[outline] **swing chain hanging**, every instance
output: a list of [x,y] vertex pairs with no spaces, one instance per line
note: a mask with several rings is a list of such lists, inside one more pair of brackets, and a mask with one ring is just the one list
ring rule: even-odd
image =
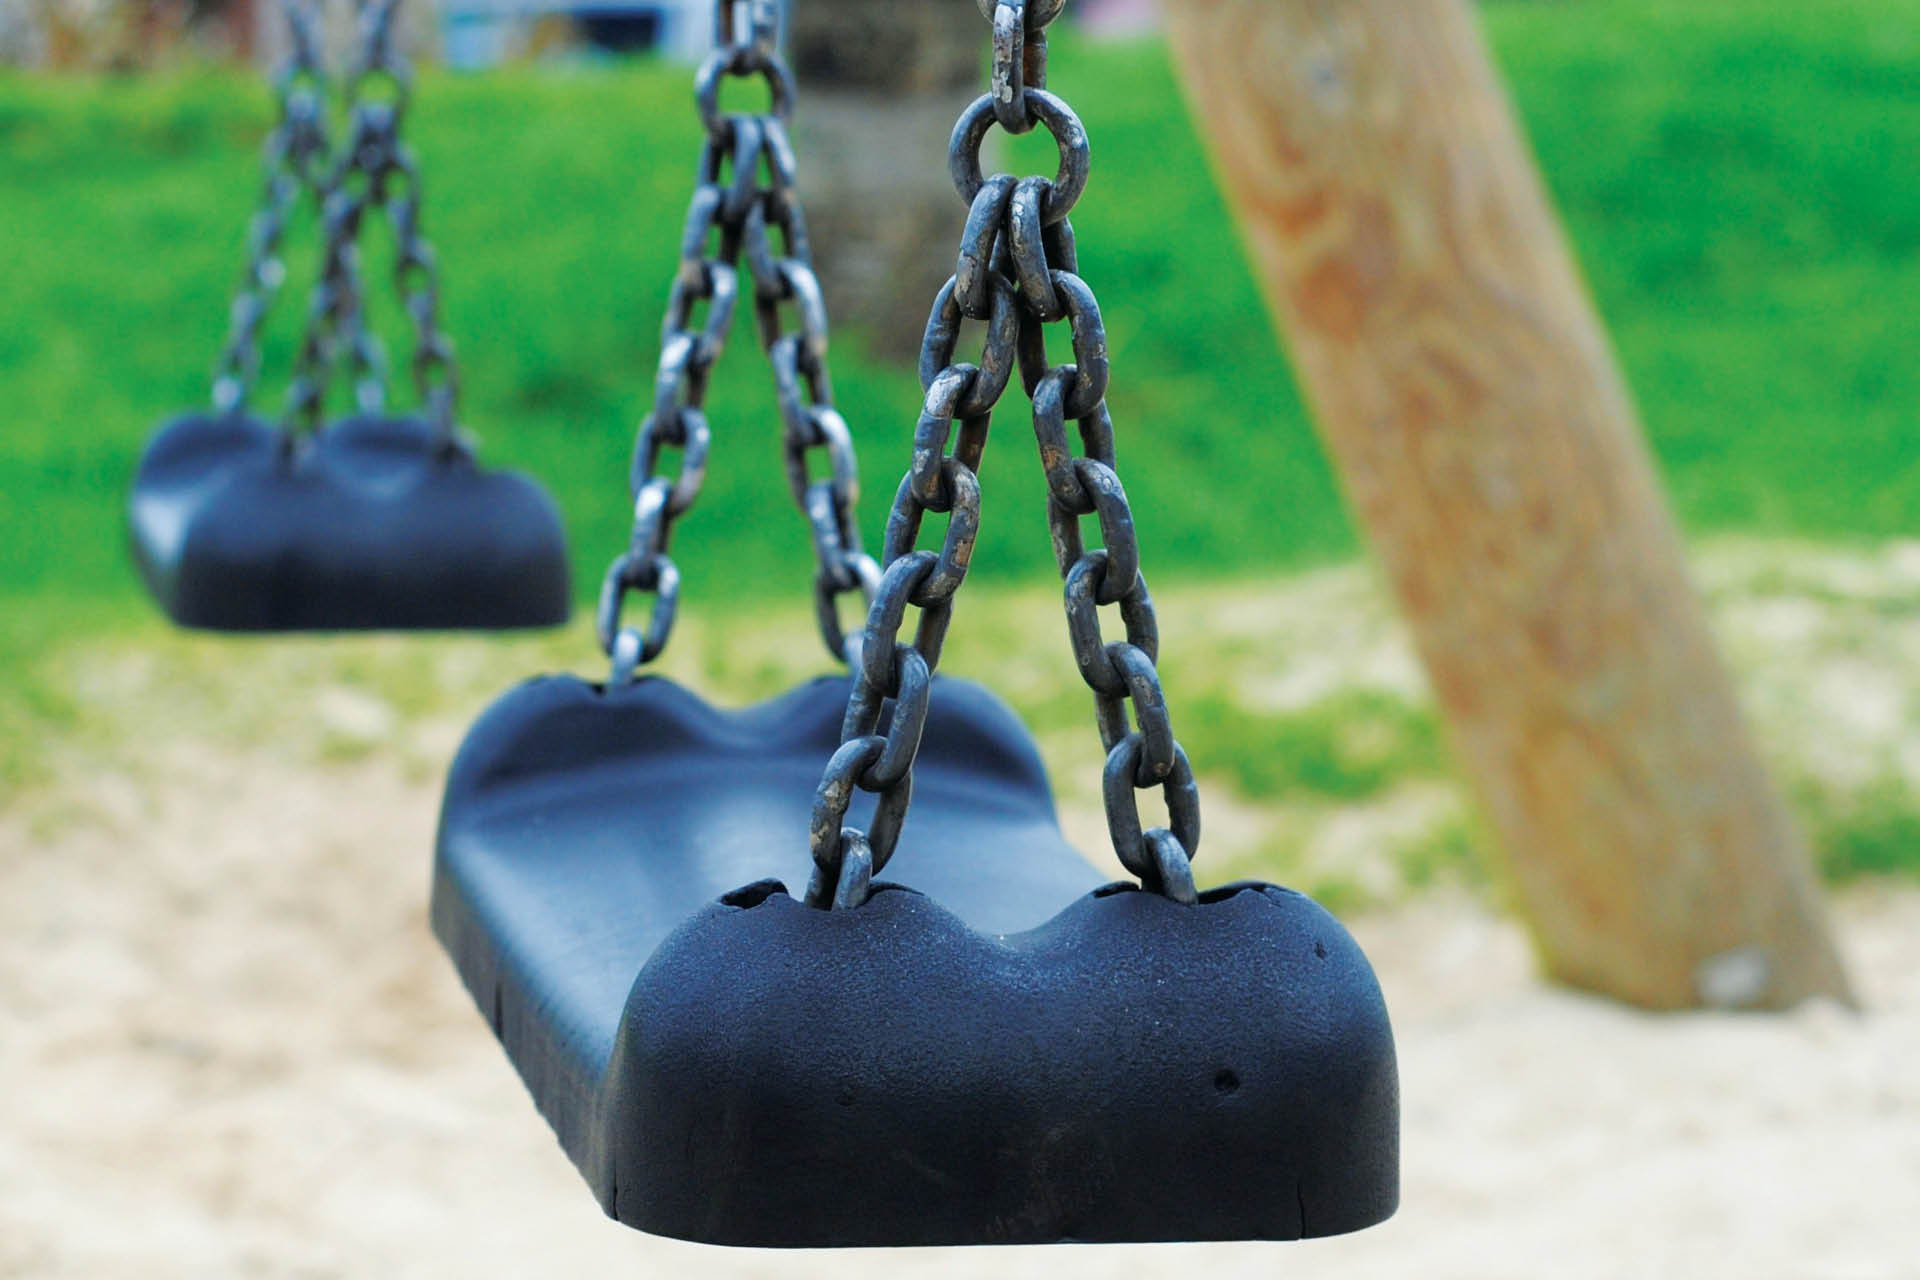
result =
[[260,370],[259,332],[287,274],[281,251],[288,224],[303,195],[316,187],[330,147],[326,131],[324,58],[318,15],[308,0],[282,0],[281,8],[289,33],[289,54],[274,75],[278,117],[265,146],[267,175],[260,206],[249,227],[248,258],[242,282],[231,307],[230,337],[216,369],[212,398],[216,412],[224,416],[244,409]]
[[[361,413],[378,413],[384,408],[386,373],[384,350],[365,322],[358,239],[365,203],[343,194],[366,148],[365,124],[354,111],[349,118],[350,137],[332,161],[318,188],[323,244],[321,269],[310,298],[308,320],[297,356],[288,392],[283,445],[291,453],[300,432],[310,434],[318,429],[330,380],[344,348],[352,364],[356,406]],[[366,3],[360,0],[362,46],[349,83],[349,100],[355,98],[360,67],[370,60],[364,47],[379,35],[366,27]]]
[[[612,662],[612,683],[623,685],[664,650],[676,620],[680,575],[667,550],[674,522],[692,507],[703,485],[712,436],[704,405],[711,372],[724,347],[741,291],[739,264],[745,258],[762,343],[774,374],[789,488],[810,526],[816,554],[815,603],[821,637],[837,661],[857,661],[860,632],[848,637],[837,616],[840,597],[857,591],[870,599],[879,579],[878,566],[863,548],[855,516],[859,488],[857,460],[849,429],[834,405],[828,364],[829,326],[823,294],[814,270],[797,183],[797,162],[787,131],[794,100],[792,75],[778,51],[779,6],[774,0],[716,0],[717,48],[695,77],[695,105],[706,134],[666,314],[653,403],[638,432],[631,477],[636,520],[627,550],[614,561],[604,579],[597,614],[598,638]],[[772,103],[765,114],[722,113],[718,100],[724,80],[757,78],[767,83]],[[651,593],[655,600],[644,630],[622,624],[622,611],[629,591]],[[662,474],[662,453],[670,447],[682,451],[677,474]],[[815,451],[825,456],[825,478],[812,479]],[[784,329],[781,308],[791,305],[799,327]]]
[[457,431],[458,370],[452,341],[439,327],[439,283],[436,256],[421,230],[421,186],[415,157],[401,136],[411,98],[412,73],[395,40],[400,0],[360,0],[358,52],[348,84],[349,135],[324,185],[325,260],[297,370],[292,412],[310,428],[317,425],[332,364],[341,345],[349,349],[357,374],[356,400],[363,413],[379,412],[384,403],[384,362],[378,342],[365,326],[359,263],[359,238],[369,208],[385,212],[395,240],[394,284],[415,334],[410,372],[425,413],[439,435],[442,455],[465,455],[470,447]]
[[[806,900],[817,908],[859,905],[895,849],[911,800],[912,769],[926,721],[932,682],[957,592],[965,577],[979,526],[979,468],[993,411],[1018,367],[1027,394],[1047,485],[1047,519],[1064,587],[1069,636],[1081,675],[1094,692],[1097,724],[1107,756],[1102,785],[1110,836],[1121,863],[1149,889],[1186,904],[1197,900],[1190,864],[1200,836],[1200,806],[1191,768],[1174,734],[1157,670],[1158,624],[1141,566],[1133,516],[1116,469],[1113,426],[1105,401],[1109,378],[1108,346],[1097,299],[1077,273],[1077,252],[1068,214],[1086,187],[1090,154],[1085,130],[1067,103],[1045,91],[1045,27],[1064,9],[1064,0],[980,0],[994,31],[993,87],[960,117],[950,143],[949,168],[969,211],[954,274],[935,300],[919,360],[926,397],[915,432],[913,459],[888,519],[882,565],[839,746],[816,792],[809,833],[814,869]],[[1016,134],[1042,124],[1055,140],[1061,163],[1055,177],[982,176],[980,148],[995,122]],[[1143,830],[1136,792],[1157,788],[1164,794],[1171,825]],[[983,353],[977,364],[953,362],[964,320],[985,322]],[[867,830],[843,825],[856,787],[879,797]],[[1067,323],[1074,362],[1049,364],[1045,325]],[[941,551],[914,549],[928,511],[948,515]],[[1098,608],[1118,605],[1126,640],[1109,644],[1102,635]],[[1080,522],[1095,517],[1103,546],[1088,550]],[[909,603],[920,611],[912,643],[899,640]],[[1074,420],[1086,456],[1075,456],[1065,433]]]

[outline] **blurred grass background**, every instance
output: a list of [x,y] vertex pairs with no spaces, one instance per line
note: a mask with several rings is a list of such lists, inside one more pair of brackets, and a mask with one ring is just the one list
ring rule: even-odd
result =
[[[1793,6],[1591,0],[1577,5],[1495,4],[1486,11],[1492,39],[1622,356],[1687,528],[1861,539],[1912,532],[1919,523],[1920,215],[1910,163],[1920,152],[1920,2],[1868,0]],[[257,148],[270,111],[263,85],[236,72],[206,70],[129,81],[0,78],[0,199],[9,243],[0,360],[10,419],[0,487],[8,504],[0,592],[127,598],[133,591],[117,506],[142,438],[169,411],[202,403],[258,182]],[[623,541],[627,453],[647,389],[697,138],[682,67],[630,65],[426,77],[412,124],[427,176],[429,230],[443,251],[448,322],[464,355],[467,420],[496,460],[536,469],[569,514],[584,584]],[[1096,140],[1095,183],[1075,222],[1113,337],[1122,462],[1161,576],[1261,573],[1348,556],[1356,546],[1159,46],[1062,43],[1056,66]],[[716,445],[709,490],[684,527],[686,569],[702,594],[741,592],[803,573],[808,553],[780,486],[769,380],[744,322],[715,389]],[[917,397],[909,372],[864,360],[860,334],[844,333],[833,359],[866,460],[873,530],[909,441]],[[989,459],[990,506],[976,565],[985,578],[1038,577],[1049,571],[1029,449],[1009,423]],[[296,251],[267,366],[284,370],[312,263]]]
[[[1845,0],[1796,6],[1611,0],[1548,4],[1486,4],[1490,36],[1637,396],[1683,523],[1691,534],[1792,538],[1861,548],[1920,529],[1920,209],[1911,174],[1920,146],[1920,0]],[[260,81],[232,69],[196,68],[125,80],[0,76],[0,367],[8,440],[0,466],[0,661],[14,672],[0,696],[0,785],[32,775],[45,738],[81,722],[68,641],[115,634],[225,673],[234,647],[167,637],[142,600],[123,547],[122,500],[142,439],[168,413],[203,403],[258,182],[258,147],[271,107]],[[644,63],[424,76],[411,128],[427,179],[427,228],[443,253],[447,324],[462,346],[466,420],[491,461],[535,471],[567,512],[583,597],[626,536],[628,450],[651,382],[661,312],[697,146],[685,68]],[[1100,294],[1112,339],[1121,465],[1141,523],[1156,594],[1237,590],[1353,557],[1358,548],[1158,44],[1101,45],[1059,40],[1054,75],[1086,119],[1095,144],[1094,186],[1075,216],[1085,275]],[[1448,772],[1437,726],[1418,694],[1347,687],[1302,706],[1248,706],[1210,628],[1175,626],[1191,691],[1170,677],[1183,736],[1248,803],[1352,804]],[[789,625],[812,652],[802,608],[765,616],[755,599],[771,592],[803,601],[810,551],[781,481],[769,378],[744,318],[713,390],[715,445],[708,487],[676,544],[692,607]],[[988,499],[979,549],[966,626],[1046,653],[1045,678],[1012,692],[1042,734],[1093,735],[1056,620],[1022,610],[1051,577],[1035,460],[1017,409],[1007,410],[983,474]],[[1920,867],[1920,804],[1891,764],[1844,798],[1790,777],[1834,871]],[[911,371],[869,359],[862,334],[841,330],[833,358],[839,399],[859,439],[869,491],[863,514],[873,545],[910,437],[919,392]],[[267,369],[285,369],[312,269],[309,224],[270,336]],[[1408,857],[1470,862],[1471,824],[1451,810]],[[780,665],[708,676],[727,693],[755,692]],[[1920,606],[1902,587],[1876,599],[1902,618]],[[385,647],[379,670],[413,669]]]

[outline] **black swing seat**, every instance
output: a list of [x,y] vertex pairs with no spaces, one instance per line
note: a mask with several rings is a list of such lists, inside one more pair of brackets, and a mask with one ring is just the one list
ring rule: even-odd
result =
[[417,418],[363,415],[328,426],[287,456],[278,431],[248,414],[195,414],[173,420],[150,440],[129,498],[132,545],[143,579],[168,615],[182,626],[228,631],[504,629],[560,625],[570,616],[571,593],[563,527],[553,502],[523,474],[483,471],[464,453],[445,455],[430,424]]
[[978,685],[938,679],[902,846],[868,904],[834,913],[803,905],[782,886],[806,884],[808,807],[847,700],[846,679],[822,679],[748,711],[717,711],[675,684],[654,678],[612,691],[558,676],[529,682],[497,702],[475,726],[455,761],[442,810],[432,902],[433,926],[546,1118],[610,1216],[647,1232],[710,1243],[792,1247],[1292,1238],[1347,1232],[1388,1218],[1398,1201],[1398,1077],[1387,1014],[1370,966],[1342,925],[1304,896],[1265,884],[1228,885],[1188,907],[1104,878],[1062,839],[1040,758],[1015,716]]

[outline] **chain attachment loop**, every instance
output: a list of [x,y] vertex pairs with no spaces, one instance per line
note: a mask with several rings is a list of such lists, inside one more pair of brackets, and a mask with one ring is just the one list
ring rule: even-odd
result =
[[[1143,830],[1134,793],[1141,788],[1137,776],[1145,748],[1142,735],[1130,734],[1113,747],[1104,766],[1102,783],[1110,837],[1121,863],[1150,888],[1165,880],[1160,851],[1148,849],[1149,843],[1158,844],[1162,831],[1171,836],[1188,863],[1197,850],[1200,837],[1200,812],[1197,788],[1184,750],[1174,744],[1172,769],[1159,783],[1168,807],[1170,827]],[[1186,883],[1191,891],[1190,871]]]

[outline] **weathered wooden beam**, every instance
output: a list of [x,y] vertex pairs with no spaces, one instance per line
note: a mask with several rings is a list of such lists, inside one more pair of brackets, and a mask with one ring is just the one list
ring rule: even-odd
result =
[[1779,1008],[1816,994],[1850,998],[1807,851],[1756,754],[1685,568],[1682,548],[1620,373],[1466,0],[1165,0],[1177,63],[1345,489],[1407,615],[1458,752],[1504,844],[1518,898],[1550,974],[1569,983],[1657,1009],[1716,1004]]

